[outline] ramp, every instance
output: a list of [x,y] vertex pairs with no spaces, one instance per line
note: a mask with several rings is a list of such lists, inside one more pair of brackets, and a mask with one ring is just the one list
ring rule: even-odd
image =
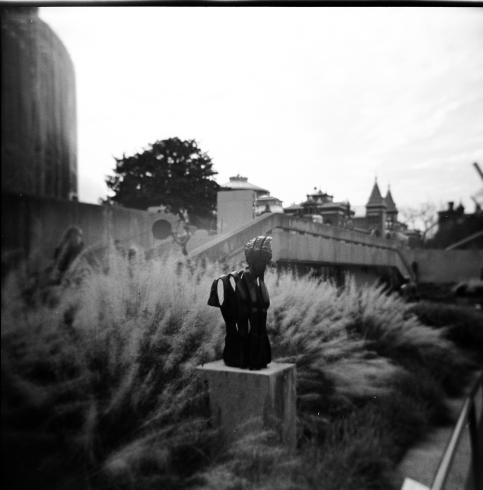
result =
[[191,251],[190,256],[194,258],[206,258],[213,261],[224,261],[235,264],[243,260],[243,248],[245,243],[254,236],[268,234],[272,236],[273,260],[294,263],[300,262],[327,265],[379,267],[392,267],[397,269],[402,276],[408,280],[414,280],[414,275],[399,243],[343,228],[336,227],[282,214],[264,214],[251,222],[218,237]]

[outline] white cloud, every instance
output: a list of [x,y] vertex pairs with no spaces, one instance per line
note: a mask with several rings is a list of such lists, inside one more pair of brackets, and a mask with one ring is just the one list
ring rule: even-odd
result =
[[70,52],[77,70],[80,198],[94,202],[108,191],[103,182],[114,166],[113,156],[137,151],[157,139],[169,137],[195,138],[213,159],[219,182],[226,182],[231,174],[242,173],[287,203],[302,200],[315,185],[356,205],[366,203],[376,173],[385,186],[389,181],[398,204],[424,202],[430,197],[436,202],[462,198],[467,203],[475,188],[472,159],[482,157],[483,113],[483,13],[477,9],[453,8],[309,8],[79,8],[41,7],[41,16],[56,30]]

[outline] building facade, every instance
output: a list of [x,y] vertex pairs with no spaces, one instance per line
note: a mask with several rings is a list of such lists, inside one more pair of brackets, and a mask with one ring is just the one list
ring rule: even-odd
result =
[[315,188],[313,193],[307,194],[307,199],[299,204],[294,204],[284,209],[285,213],[309,219],[318,222],[340,227],[348,228],[373,235],[396,239],[404,242],[408,242],[407,226],[398,221],[398,210],[389,188],[384,198],[376,180],[372,189],[368,200],[365,206],[365,216],[356,216],[349,202],[345,201],[336,202],[331,195]]
[[474,213],[465,213],[465,208],[461,203],[455,207],[454,202],[449,201],[447,209],[438,212],[438,230],[432,239],[428,241],[428,246],[434,248],[444,248],[453,247],[463,249],[483,248],[483,238],[482,234],[483,228],[483,212],[480,207],[476,204]]
[[334,202],[333,196],[326,193],[319,189],[315,188],[313,192],[306,195],[306,200],[299,204],[294,204],[284,209],[285,213],[310,219],[316,222],[324,223],[336,226],[347,226],[354,214],[349,202]]
[[[388,205],[381,193],[376,179],[368,200],[365,206],[366,212],[364,217],[354,217],[353,222],[355,227],[366,231],[377,236],[384,236],[388,227]],[[397,210],[389,190],[387,196],[389,196],[392,204],[392,208],[390,216],[392,221],[397,223]]]
[[263,195],[257,198],[255,202],[255,216],[261,215],[265,213],[284,213],[283,205],[282,201],[275,197],[268,195]]
[[268,190],[250,183],[247,178],[238,174],[238,175],[229,178],[229,182],[223,184],[217,194],[217,233],[225,233],[249,222],[255,218],[255,203],[257,199],[263,195],[268,194]]

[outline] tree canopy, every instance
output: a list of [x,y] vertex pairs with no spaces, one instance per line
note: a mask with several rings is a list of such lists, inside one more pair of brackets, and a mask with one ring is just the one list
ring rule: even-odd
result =
[[219,185],[211,178],[218,173],[213,170],[213,165],[210,157],[199,149],[196,140],[182,140],[176,137],[155,142],[142,152],[134,155],[117,158],[113,176],[108,176],[106,182],[113,195],[108,197],[104,202],[132,208],[145,209],[149,207],[162,205],[166,206],[168,211],[175,213],[185,209],[195,224],[212,220],[216,206],[216,196]]

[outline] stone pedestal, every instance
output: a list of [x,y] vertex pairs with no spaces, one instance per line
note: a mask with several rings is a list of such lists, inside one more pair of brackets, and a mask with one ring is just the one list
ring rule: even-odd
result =
[[283,442],[289,449],[295,449],[296,442],[296,369],[294,364],[277,363],[273,362],[265,369],[254,371],[235,368],[226,366],[223,361],[219,360],[198,367],[208,385],[211,415],[215,423],[220,426],[227,440],[236,440],[246,433],[248,423],[250,428],[255,427],[273,429],[280,435]]

